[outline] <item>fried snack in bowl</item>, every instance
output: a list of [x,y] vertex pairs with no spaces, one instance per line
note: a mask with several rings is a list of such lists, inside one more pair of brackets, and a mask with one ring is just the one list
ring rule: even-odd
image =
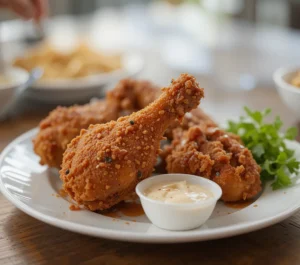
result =
[[296,87],[300,88],[300,70],[296,75],[291,81],[291,84]]
[[62,79],[75,79],[114,71],[121,68],[121,56],[117,55],[105,55],[91,49],[87,44],[83,43],[80,44],[74,49],[69,52],[60,51],[50,44],[46,43],[42,45],[34,48],[22,57],[16,58],[12,65],[23,68],[28,71],[30,71],[36,67],[43,67],[44,73],[41,79],[43,81]]

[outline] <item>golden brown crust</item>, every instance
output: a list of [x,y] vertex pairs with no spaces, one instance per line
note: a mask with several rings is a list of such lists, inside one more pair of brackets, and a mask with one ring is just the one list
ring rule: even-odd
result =
[[250,151],[239,142],[225,132],[216,127],[210,127],[205,129],[195,126],[186,131],[180,129],[174,132],[174,138],[166,156],[167,170],[170,173],[187,173],[205,177],[214,181],[220,185],[223,192],[222,199],[225,201],[236,201],[249,199],[257,195],[261,189],[260,172],[260,168],[254,159]]
[[217,127],[217,125],[202,109],[198,108],[197,108],[195,109],[194,109],[190,112],[185,114],[181,122],[177,120],[172,123],[166,131],[165,136],[170,140],[174,139],[173,138],[173,130],[180,128],[184,130],[188,130],[190,127],[197,126],[201,126],[201,128],[208,127]]
[[64,152],[68,144],[74,137],[78,135],[81,129],[86,128],[91,124],[100,123],[105,123],[111,120],[117,119],[117,111],[115,110],[116,106],[110,105],[108,106],[105,101],[99,101],[81,106],[65,107],[58,107],[49,114],[49,116],[42,120],[39,127],[40,131],[33,141],[35,153],[40,156],[40,163],[49,165],[51,167],[55,167],[59,168],[61,164],[63,152]]
[[161,96],[154,102],[147,107],[138,112],[134,113],[129,116],[119,118],[116,122],[112,121],[106,124],[92,125],[86,130],[82,130],[80,135],[72,140],[64,154],[60,176],[64,183],[64,188],[72,198],[80,204],[83,204],[91,210],[105,210],[125,199],[126,196],[132,192],[139,181],[150,176],[157,158],[158,151],[160,147],[160,141],[167,127],[177,118],[181,118],[185,113],[198,105],[200,100],[203,96],[203,91],[196,82],[195,78],[186,74],[182,74],[178,79],[173,81],[169,88],[164,88]]
[[39,128],[39,132],[33,142],[35,153],[39,155],[41,164],[59,168],[62,161],[62,156],[69,142],[80,133],[80,129],[86,129],[91,124],[99,124],[108,122],[112,120],[116,120],[118,117],[126,115],[145,107],[157,97],[160,92],[158,88],[149,82],[129,79],[125,79],[120,81],[114,89],[108,93],[106,101],[101,100],[88,104],[80,106],[64,107],[59,107],[52,111],[45,119],[41,121]]
[[135,111],[137,111],[147,106],[151,103],[158,98],[161,93],[161,90],[151,82],[143,80],[138,81],[133,79],[123,79],[117,84],[115,88],[107,93],[107,100],[118,102],[119,108],[122,113],[120,116],[128,115]]

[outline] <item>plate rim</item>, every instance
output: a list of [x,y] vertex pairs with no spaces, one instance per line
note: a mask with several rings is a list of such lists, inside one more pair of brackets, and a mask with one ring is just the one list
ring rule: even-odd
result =
[[[56,227],[73,232],[103,238],[129,242],[152,243],[179,243],[201,241],[217,239],[238,235],[249,232],[255,231],[277,223],[287,218],[296,212],[300,207],[300,202],[280,213],[271,217],[267,217],[256,221],[243,222],[239,224],[231,225],[221,228],[216,228],[212,231],[202,231],[197,233],[197,230],[192,230],[161,235],[143,233],[131,231],[123,231],[98,227],[93,227],[80,224],[58,218],[52,217],[38,211],[28,206],[21,201],[17,199],[6,189],[2,180],[2,175],[0,171],[0,190],[4,197],[20,210],[38,220]],[[10,150],[17,144],[27,139],[31,139],[35,135],[39,128],[34,128],[17,137],[4,148],[0,155],[0,168],[1,168],[5,157]],[[299,145],[300,145],[297,141],[292,141]]]

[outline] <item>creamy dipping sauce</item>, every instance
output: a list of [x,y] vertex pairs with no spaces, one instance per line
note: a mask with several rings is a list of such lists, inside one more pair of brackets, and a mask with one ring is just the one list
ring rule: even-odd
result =
[[149,198],[160,201],[172,203],[193,203],[207,200],[214,197],[213,193],[209,190],[199,185],[195,184],[188,183],[187,181],[178,181],[180,182],[162,183],[156,184],[145,190],[144,195]]

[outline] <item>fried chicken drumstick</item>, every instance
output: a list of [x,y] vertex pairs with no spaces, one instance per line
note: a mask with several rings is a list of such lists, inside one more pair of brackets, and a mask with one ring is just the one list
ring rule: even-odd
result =
[[95,102],[81,106],[63,107],[58,107],[49,114],[49,116],[42,120],[39,126],[39,132],[33,141],[35,153],[40,156],[40,164],[58,168],[59,168],[61,164],[63,154],[69,142],[80,133],[80,129],[87,128],[90,124],[101,123],[105,123],[118,118],[117,105],[112,102],[109,105],[105,100],[100,100]]
[[127,79],[123,79],[117,84],[115,88],[107,93],[107,100],[112,100],[118,103],[119,109],[121,113],[119,115],[121,116],[130,115],[132,112],[140,110],[144,108],[158,98],[162,91],[155,85],[149,81],[141,80]]
[[52,111],[45,119],[41,121],[39,128],[39,132],[33,142],[35,153],[39,155],[41,164],[59,168],[62,161],[62,156],[68,144],[75,137],[79,134],[81,129],[86,129],[91,124],[96,124],[105,123],[131,113],[145,107],[157,98],[160,90],[150,82],[146,81],[140,81],[129,79],[124,79],[118,83],[114,90],[107,93],[107,99],[98,101],[81,106],[63,107],[59,107]]
[[64,154],[60,176],[63,181],[63,186],[66,192],[78,203],[87,207],[93,211],[107,209],[122,201],[126,196],[132,192],[139,181],[150,176],[156,161],[161,139],[165,131],[172,122],[177,118],[182,118],[185,113],[198,106],[200,100],[203,96],[203,91],[196,82],[195,78],[187,74],[182,74],[177,80],[173,80],[171,84],[168,88],[164,88],[161,96],[155,101],[147,107],[137,112],[125,117],[120,118],[116,121],[112,121],[106,124],[92,125],[86,130],[82,130],[80,135],[72,140]]
[[261,189],[260,172],[260,168],[254,159],[250,151],[246,148],[238,141],[233,137],[216,127],[201,128],[200,126],[195,126],[186,131],[180,129],[174,130],[174,139],[169,150],[169,154],[166,158],[167,169],[168,173],[182,173],[198,175],[212,180],[221,186],[223,194],[221,200],[228,201],[237,201],[250,199],[259,193]]

